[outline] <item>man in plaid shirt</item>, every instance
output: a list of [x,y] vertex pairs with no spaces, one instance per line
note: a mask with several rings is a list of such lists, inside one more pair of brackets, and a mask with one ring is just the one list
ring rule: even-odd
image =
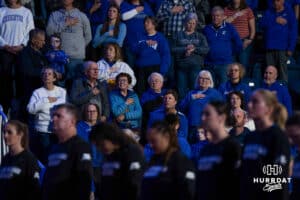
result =
[[175,36],[177,32],[183,31],[184,25],[184,21],[189,13],[196,13],[195,8],[192,3],[188,0],[164,0],[158,11],[157,15],[157,19],[158,19],[160,23],[163,23],[163,32],[168,39],[170,39],[174,36]]

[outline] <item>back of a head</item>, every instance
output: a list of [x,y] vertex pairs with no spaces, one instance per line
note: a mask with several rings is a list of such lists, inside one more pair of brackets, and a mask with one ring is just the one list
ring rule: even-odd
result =
[[178,126],[180,123],[180,119],[177,114],[169,113],[171,114],[168,114],[166,115],[164,120],[168,125],[170,128],[175,130],[176,131],[175,129],[177,124]]

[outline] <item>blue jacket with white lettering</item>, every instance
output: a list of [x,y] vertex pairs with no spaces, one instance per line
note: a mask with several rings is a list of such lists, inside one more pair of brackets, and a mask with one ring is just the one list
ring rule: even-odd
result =
[[251,90],[249,86],[245,83],[241,81],[236,84],[234,84],[230,81],[228,81],[220,85],[218,89],[221,94],[222,94],[224,99],[227,99],[229,93],[234,91],[238,91],[242,93],[244,96],[244,100],[246,104],[249,101],[251,93]]
[[194,200],[196,180],[195,170],[192,162],[180,152],[180,149],[169,154],[157,155],[152,156],[152,157],[147,170],[145,171],[142,183],[141,190],[141,198],[139,199],[146,200],[168,200],[166,199],[175,200]]

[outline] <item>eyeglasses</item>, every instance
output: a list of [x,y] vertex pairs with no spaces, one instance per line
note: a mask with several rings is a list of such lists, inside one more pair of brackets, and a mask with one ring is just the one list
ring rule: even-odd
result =
[[91,68],[88,70],[93,71],[99,71],[99,69],[97,68]]
[[199,77],[199,80],[210,81],[210,78],[204,77]]
[[128,80],[126,79],[119,79],[118,82],[128,82]]

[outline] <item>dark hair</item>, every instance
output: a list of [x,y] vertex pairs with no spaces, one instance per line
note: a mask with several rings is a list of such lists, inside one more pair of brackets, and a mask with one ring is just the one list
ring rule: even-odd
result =
[[7,125],[9,124],[15,127],[18,135],[24,134],[23,135],[21,139],[21,146],[26,150],[30,149],[29,148],[29,135],[28,126],[25,124],[17,120],[10,120],[5,124]]
[[83,105],[81,111],[81,119],[85,121],[86,121],[87,117],[87,114],[86,113],[88,109],[88,107],[92,105],[96,107],[97,113],[98,113],[97,120],[100,120],[100,116],[101,116],[100,110],[98,105],[94,103],[87,103]]
[[291,116],[290,116],[286,122],[286,126],[293,126],[297,125],[295,126],[300,126],[300,112],[296,112]]
[[232,108],[231,105],[230,100],[232,96],[233,95],[234,95],[238,96],[241,100],[241,109],[245,110],[244,107],[245,109],[245,105],[244,94],[239,91],[233,91],[229,93],[227,97],[227,101],[230,108],[230,109]]
[[123,72],[119,73],[116,77],[116,82],[118,82],[121,77],[127,77],[129,85],[130,84],[132,83],[132,78],[128,73],[124,73]]
[[118,44],[116,43],[110,42],[106,44],[104,50],[104,57],[103,55],[104,59],[106,56],[106,52],[109,47],[113,47],[115,51],[115,56],[114,61],[121,61],[123,60],[122,51]]
[[104,33],[109,31],[109,22],[108,13],[110,8],[116,8],[118,12],[118,17],[117,17],[115,25],[114,24],[113,34],[114,38],[115,36],[116,38],[119,33],[119,26],[121,22],[120,15],[120,9],[118,5],[116,4],[111,4],[108,9],[107,11],[107,15],[105,16],[107,16],[105,22],[104,22],[101,30],[100,31],[101,36],[103,33],[104,35]]
[[53,75],[56,80],[57,78],[57,74],[53,68],[48,66],[46,66],[42,68],[41,73],[41,77],[43,77],[43,75],[45,72],[45,71],[49,69],[53,71]]
[[228,109],[229,111],[227,104],[225,102],[221,101],[212,101],[207,104],[210,105],[215,109],[219,116],[220,115],[225,115],[227,120],[228,116],[228,112],[229,113]]
[[126,145],[130,143],[127,136],[122,131],[116,124],[112,123],[99,123],[93,127],[89,135],[89,140],[97,143],[104,140],[108,140],[112,142],[114,144],[120,145],[120,147],[124,147]]
[[[144,0],[139,0],[140,4],[140,5],[144,6]],[[134,0],[125,0],[129,3],[132,4],[132,1]]]
[[31,40],[36,37],[38,35],[45,35],[45,31],[41,29],[35,28],[36,29],[32,29],[29,33],[29,41],[33,41]]
[[[240,5],[238,9],[242,10],[248,8],[248,6],[246,2],[246,0],[240,0]],[[231,0],[228,7],[230,10],[235,10],[234,3],[234,2],[235,1]]]
[[178,115],[176,114],[170,113],[172,114],[168,114],[164,117],[166,118],[164,119],[167,124],[168,124],[171,129],[175,129],[173,130],[176,131],[175,126],[176,128],[176,125],[180,124],[180,119]]
[[61,49],[62,41],[61,43],[61,38],[59,33],[55,33],[51,35],[49,39],[50,39],[50,43],[51,42],[51,38],[58,38],[60,41],[59,49]]
[[165,164],[167,163],[173,152],[174,152],[180,149],[179,146],[176,132],[175,131],[175,130],[170,127],[166,120],[164,121],[158,121],[154,122],[150,128],[156,130],[156,133],[160,134],[164,136],[169,136],[169,146],[166,153]]
[[158,26],[158,22],[156,18],[157,17],[151,16],[146,16],[144,19],[144,25],[146,21],[149,20],[150,20],[155,27],[156,30]]
[[[11,6],[9,0],[5,0],[5,3],[8,7]],[[22,5],[22,1],[21,0],[17,0],[17,4],[18,4]]]
[[54,112],[61,109],[65,109],[67,113],[71,115],[76,121],[79,119],[78,111],[76,106],[72,104],[68,103],[63,103],[65,104],[60,104],[53,107],[53,112]]
[[172,94],[170,95],[174,96],[175,100],[178,101],[178,97],[179,99],[178,94],[175,90],[171,89],[170,89],[168,90],[167,91],[164,96],[169,95],[167,94]]

